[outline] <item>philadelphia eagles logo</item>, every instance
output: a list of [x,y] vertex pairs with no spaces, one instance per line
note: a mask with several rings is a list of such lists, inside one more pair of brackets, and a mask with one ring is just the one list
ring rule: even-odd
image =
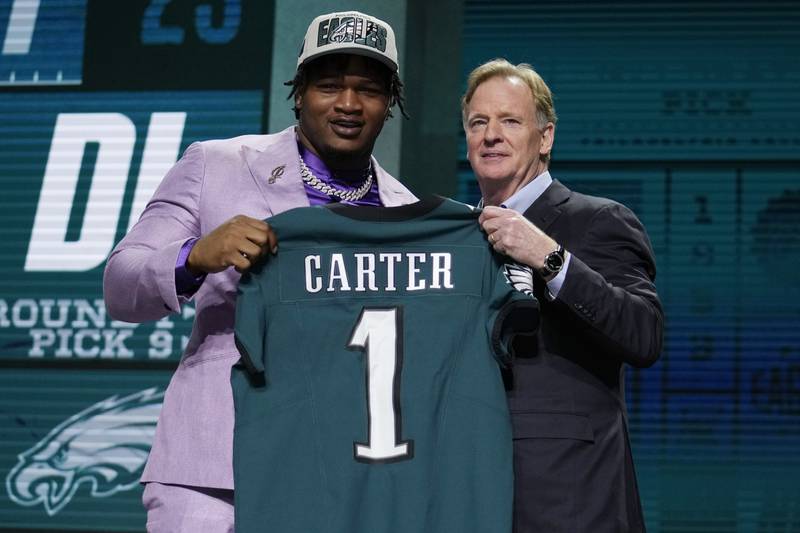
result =
[[329,42],[335,43],[354,42],[356,31],[355,25],[357,20],[361,24],[363,24],[362,19],[344,18],[338,27],[330,33],[328,38]]
[[533,272],[530,267],[516,263],[506,263],[503,268],[503,272],[508,283],[516,290],[529,296],[533,296]]
[[120,491],[129,490],[137,485],[153,441],[156,424],[163,400],[163,392],[151,388],[122,398],[115,395],[95,404],[71,417],[57,426],[41,441],[18,456],[18,462],[6,478],[6,487],[11,500],[23,506],[43,505],[48,515],[54,516],[70,501],[80,486],[86,485],[93,497],[108,497]]

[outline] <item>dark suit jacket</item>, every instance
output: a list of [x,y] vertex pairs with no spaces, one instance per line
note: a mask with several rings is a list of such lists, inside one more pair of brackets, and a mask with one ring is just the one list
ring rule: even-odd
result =
[[628,435],[624,391],[624,364],[645,368],[656,362],[662,347],[663,313],[653,282],[655,275],[655,263],[650,241],[641,223],[629,209],[610,200],[577,194],[555,180],[523,215],[565,247],[573,255],[564,281],[555,301],[545,297],[546,285],[536,277],[535,289],[541,305],[541,327],[535,339],[517,338],[509,399],[514,431],[515,471],[514,533],[614,533],[645,531]]

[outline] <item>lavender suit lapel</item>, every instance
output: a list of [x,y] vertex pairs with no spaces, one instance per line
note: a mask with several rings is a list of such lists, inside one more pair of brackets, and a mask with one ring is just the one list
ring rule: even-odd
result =
[[242,149],[243,156],[248,166],[251,175],[263,197],[270,213],[274,215],[295,207],[310,206],[300,174],[298,161],[299,156],[293,132],[286,130],[277,142],[264,148],[257,148],[245,145]]
[[378,183],[379,195],[384,206],[391,207],[402,205],[415,202],[417,199],[408,189],[397,180],[387,173],[378,163],[378,162],[373,156],[371,159]]

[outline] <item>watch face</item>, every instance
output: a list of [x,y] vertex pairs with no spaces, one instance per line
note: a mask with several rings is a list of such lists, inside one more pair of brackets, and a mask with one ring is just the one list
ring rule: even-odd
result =
[[549,254],[546,258],[545,263],[547,269],[552,272],[556,272],[560,271],[564,263],[564,259],[558,252],[554,252]]

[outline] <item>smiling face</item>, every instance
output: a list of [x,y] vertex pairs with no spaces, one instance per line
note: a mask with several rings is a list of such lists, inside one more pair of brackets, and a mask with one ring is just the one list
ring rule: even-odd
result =
[[522,80],[516,77],[493,77],[478,85],[467,106],[464,125],[467,140],[468,158],[478,181],[486,205],[498,205],[547,169],[547,163],[542,157],[551,151],[553,140],[554,126],[551,122],[544,125],[539,123],[531,90]]
[[298,110],[298,135],[303,144],[322,159],[332,169],[353,169],[364,168],[368,163],[375,141],[381,130],[389,111],[389,70],[377,61],[357,55],[329,55],[314,61],[308,65],[307,82],[300,94],[295,95],[295,105]]

